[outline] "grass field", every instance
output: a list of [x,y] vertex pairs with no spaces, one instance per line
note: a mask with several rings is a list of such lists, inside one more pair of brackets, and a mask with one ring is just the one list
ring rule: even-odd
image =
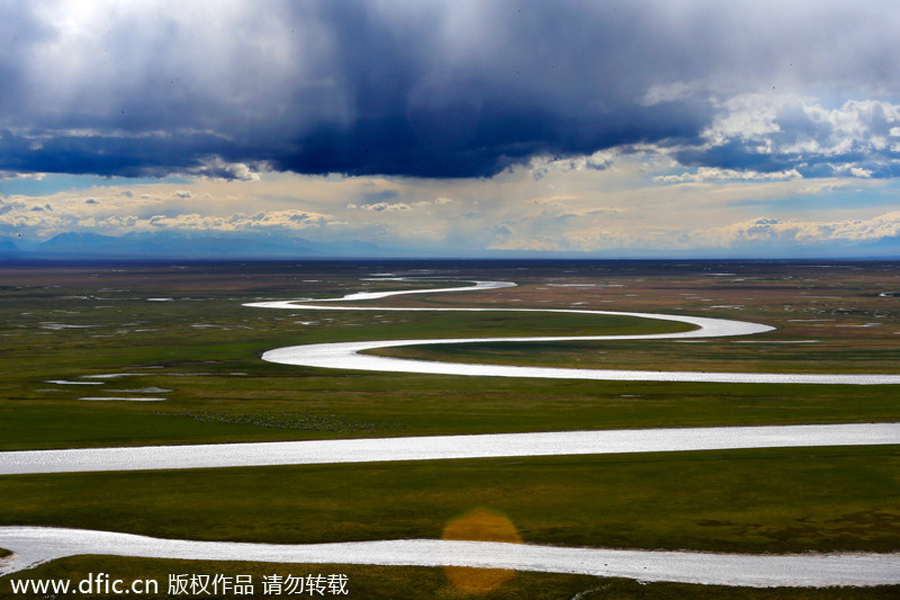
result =
[[[889,386],[857,386],[586,382],[423,376],[299,368],[264,363],[258,356],[268,348],[314,342],[405,338],[645,333],[684,329],[677,323],[562,314],[365,312],[266,310],[240,306],[257,300],[340,296],[351,292],[446,286],[447,281],[368,281],[376,272],[516,281],[519,287],[471,293],[400,296],[372,302],[379,306],[578,308],[687,314],[749,320],[778,327],[774,332],[737,341],[496,344],[435,348],[409,347],[389,352],[444,360],[618,368],[871,373],[896,371],[900,330],[900,265],[893,263],[351,263],[9,264],[0,266],[0,333],[4,388],[0,403],[0,450],[618,428],[900,421],[897,390]],[[176,538],[290,543],[439,536],[449,521],[476,507],[506,514],[525,542],[576,546],[690,549],[733,552],[900,551],[900,451],[895,446],[413,463],[0,477],[0,524],[50,525],[113,530]],[[665,598],[880,598],[900,595],[895,587],[848,590],[745,590],[521,573],[487,598]],[[355,598],[465,597],[440,569],[343,567]],[[32,577],[103,570],[163,580],[176,567],[184,572],[286,572],[294,566],[179,564],[168,561],[82,557],[56,561],[27,574]],[[153,403],[82,398],[165,398]],[[0,597],[9,592],[8,579],[0,580]]]

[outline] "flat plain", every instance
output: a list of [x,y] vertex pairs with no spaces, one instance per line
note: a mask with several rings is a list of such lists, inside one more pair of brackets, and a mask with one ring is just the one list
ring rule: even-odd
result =
[[[0,402],[0,450],[7,450],[550,431],[787,424],[897,422],[900,416],[896,386],[555,381],[359,372],[274,365],[259,359],[270,348],[308,343],[406,338],[637,334],[684,330],[681,324],[625,318],[562,314],[298,311],[253,309],[244,303],[299,298],[332,298],[355,292],[445,286],[473,280],[515,281],[516,287],[467,293],[398,296],[377,300],[378,307],[567,308],[681,314],[753,321],[776,327],[773,332],[741,339],[478,344],[384,349],[390,355],[446,361],[578,367],[715,371],[842,373],[897,373],[900,326],[900,264],[893,262],[763,262],[349,261],[248,263],[8,263],[0,266],[0,335],[5,389]],[[766,553],[900,550],[900,448],[877,446],[445,461],[0,477],[0,525],[42,525],[126,532],[180,539],[294,543],[441,537],[460,516],[482,511],[503,516],[523,542],[570,546]],[[897,586],[849,589],[752,589],[611,580],[580,576],[521,573],[476,596],[494,598],[895,598]],[[10,578],[59,577],[99,570],[164,580],[172,571],[261,574],[286,571],[284,565],[184,563],[118,558],[67,558],[0,580],[0,595],[7,593]],[[350,576],[351,598],[471,597],[451,574],[429,568],[334,566]],[[297,567],[295,572],[321,572],[323,567]]]

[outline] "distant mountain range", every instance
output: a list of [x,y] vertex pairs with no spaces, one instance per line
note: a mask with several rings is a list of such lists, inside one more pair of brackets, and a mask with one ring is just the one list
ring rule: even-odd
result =
[[299,237],[277,234],[193,234],[177,232],[131,233],[119,237],[88,233],[63,233],[42,242],[31,242],[15,238],[0,238],[0,259],[24,258],[75,259],[146,259],[167,258],[188,259],[263,258],[350,257],[357,258],[389,256],[393,253],[374,244],[357,241],[350,241],[336,245],[321,244]]
[[392,258],[456,258],[523,259],[554,258],[577,259],[791,259],[900,259],[900,236],[887,237],[874,242],[812,245],[789,248],[759,247],[748,249],[703,249],[663,251],[651,249],[607,251],[603,253],[460,249],[416,252],[410,249],[389,248],[366,242],[351,240],[338,243],[323,243],[285,234],[263,233],[194,233],[169,231],[152,233],[130,233],[119,237],[88,233],[63,233],[40,243],[20,238],[0,237],[0,259],[24,259],[71,260],[206,259]]

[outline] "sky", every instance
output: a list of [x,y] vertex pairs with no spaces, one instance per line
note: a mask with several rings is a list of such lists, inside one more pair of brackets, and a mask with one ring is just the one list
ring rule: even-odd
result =
[[900,3],[892,1],[680,0],[577,1],[438,0],[428,1],[102,1],[0,1],[0,239],[41,241],[66,232],[112,235],[171,231],[199,235],[285,234],[328,244],[363,241],[411,255],[487,255],[500,250],[607,257],[682,256],[727,257],[900,256]]

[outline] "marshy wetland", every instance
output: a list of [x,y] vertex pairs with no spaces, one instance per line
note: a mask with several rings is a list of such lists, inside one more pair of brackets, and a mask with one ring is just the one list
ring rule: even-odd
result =
[[[515,308],[653,313],[757,323],[767,328],[749,336],[685,339],[613,339],[412,346],[377,351],[402,358],[458,363],[652,371],[898,375],[900,265],[896,263],[668,262],[429,262],[102,264],[6,264],[1,271],[5,394],[0,403],[3,451],[444,436],[643,429],[889,423],[900,421],[896,385],[729,382],[593,381],[380,372],[273,364],[260,358],[275,347],[400,339],[683,335],[690,325],[623,315],[488,310]],[[0,476],[1,526],[38,526],[125,533],[174,540],[299,544],[440,538],[451,521],[480,509],[506,518],[526,546],[732,553],[746,555],[852,552],[897,556],[900,525],[898,440],[890,437],[882,444],[827,447],[728,449],[643,454],[473,458],[361,464],[294,465],[136,472],[25,474]],[[613,571],[609,578],[521,572],[486,593],[488,597],[566,598],[591,590],[590,597],[831,598],[891,597],[897,586],[846,588],[723,588],[660,582],[639,586]],[[347,569],[360,597],[468,597],[469,591],[438,568],[358,566]],[[245,304],[297,299],[308,302],[359,293],[354,301],[384,310],[303,309],[265,310]],[[62,575],[88,559],[67,557],[0,580],[0,594],[10,578]],[[147,575],[170,568],[144,558],[93,559]],[[469,281],[504,281],[518,284],[477,290],[440,291]],[[496,542],[488,526],[465,539]],[[432,288],[432,294],[381,294]],[[476,307],[478,311],[413,310]],[[214,569],[204,562],[183,569]]]

